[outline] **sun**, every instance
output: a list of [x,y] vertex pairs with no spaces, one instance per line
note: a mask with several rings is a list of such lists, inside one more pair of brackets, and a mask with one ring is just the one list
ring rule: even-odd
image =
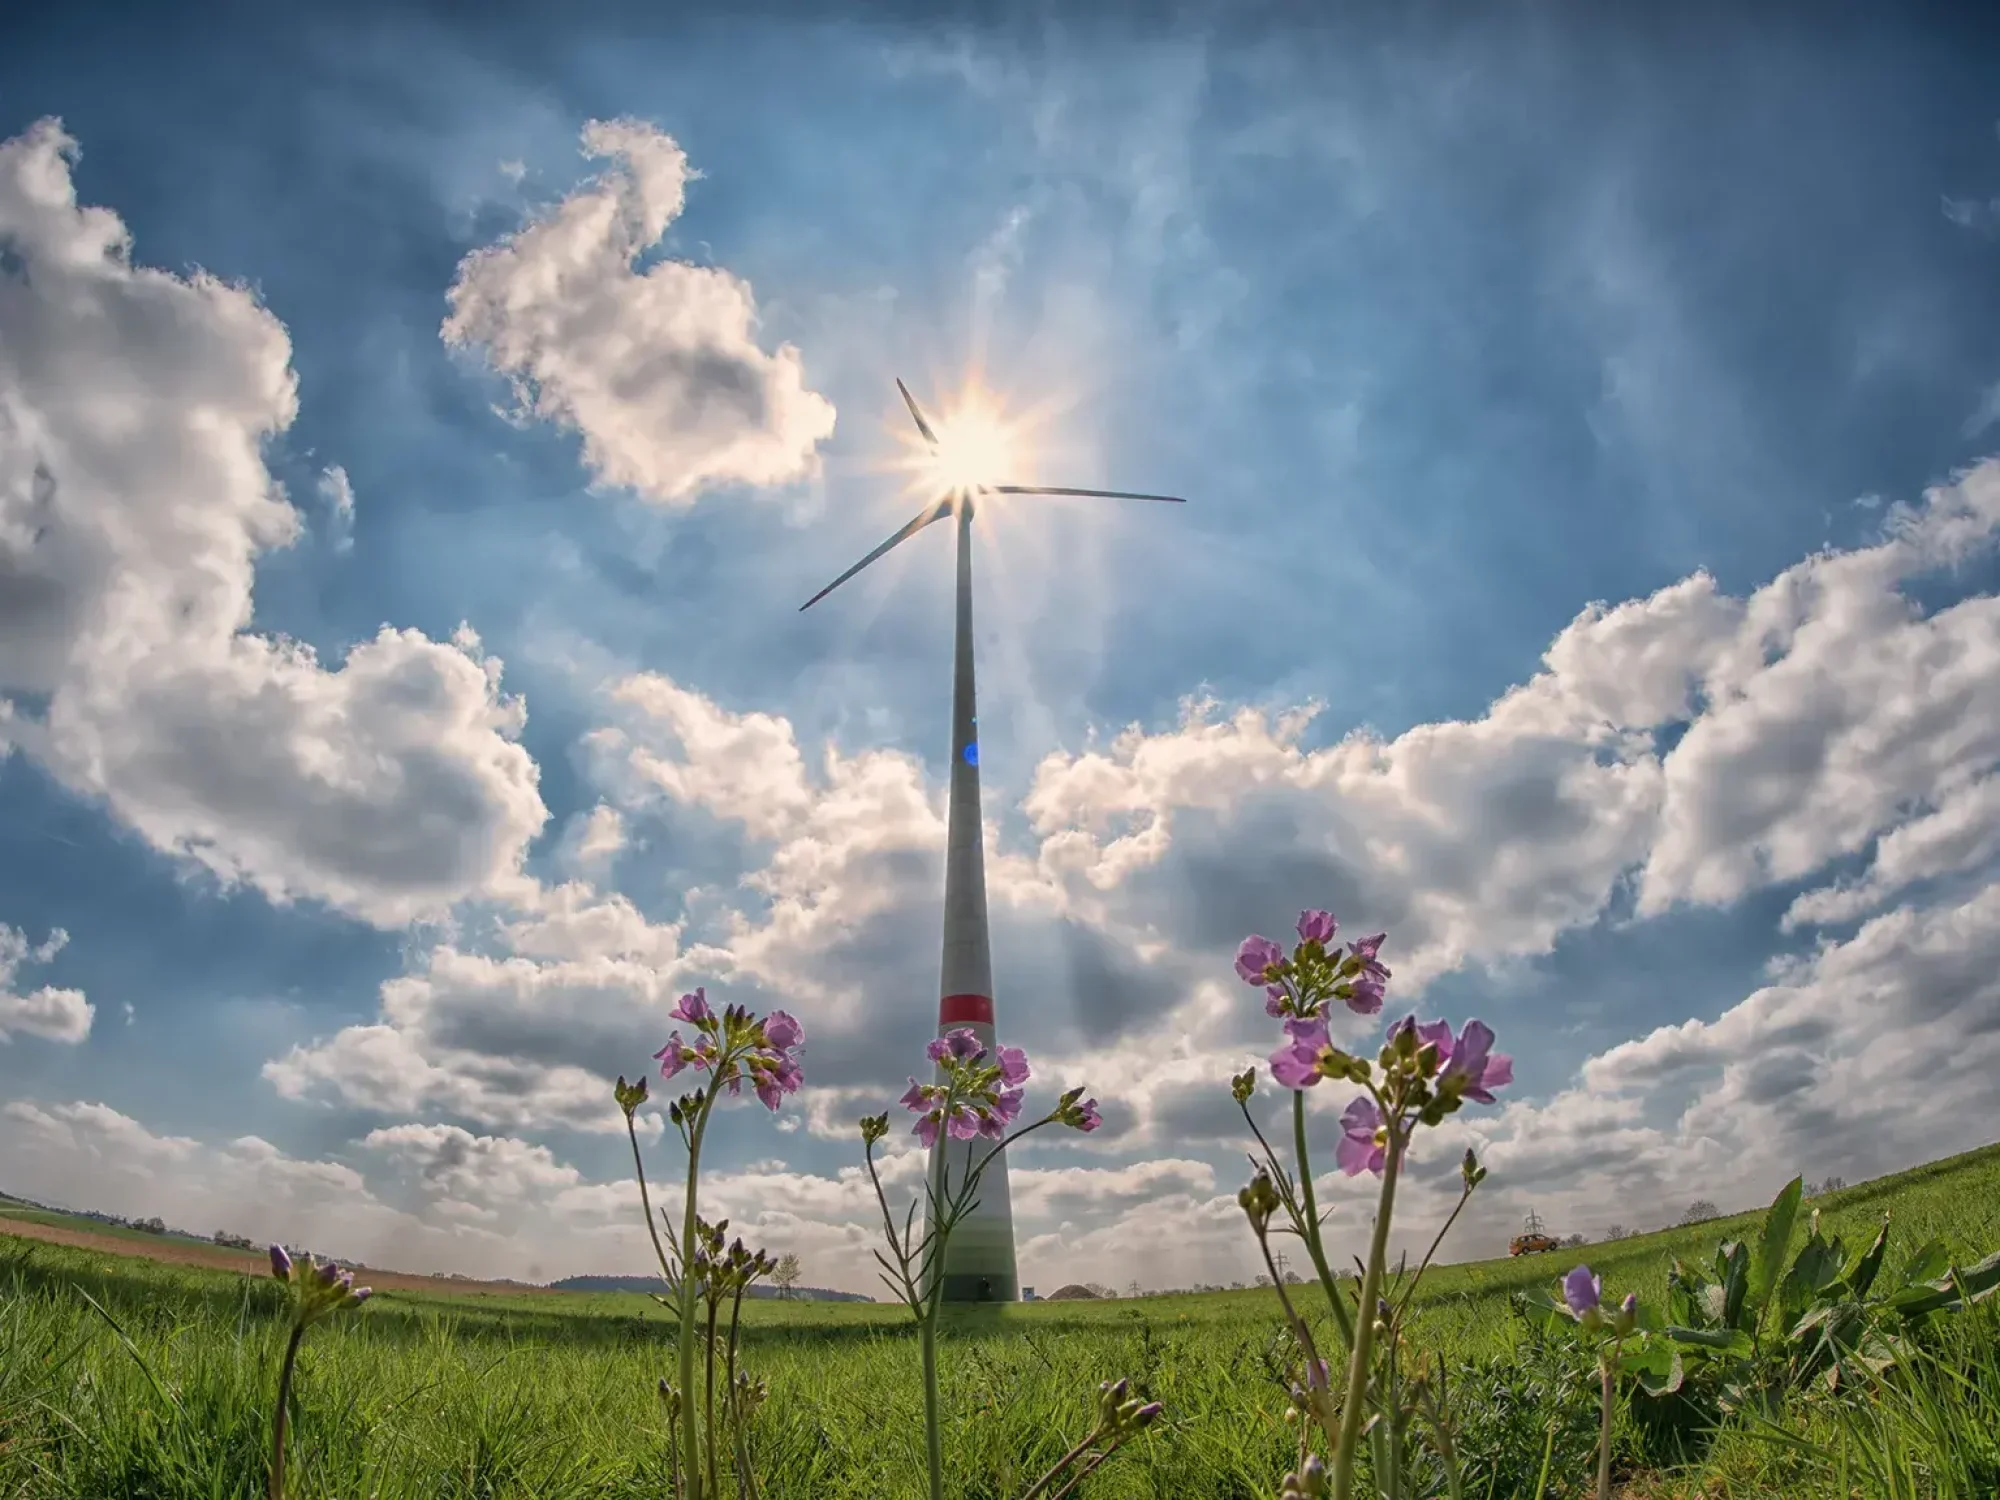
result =
[[918,441],[911,465],[919,485],[932,493],[968,493],[988,485],[1025,482],[1030,466],[1030,445],[1022,424],[1008,418],[997,399],[977,385],[967,388],[940,414],[934,425],[937,441],[935,448]]

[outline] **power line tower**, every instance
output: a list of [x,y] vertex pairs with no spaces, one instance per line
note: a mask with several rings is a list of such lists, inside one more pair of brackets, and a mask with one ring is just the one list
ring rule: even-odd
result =
[[1529,1235],[1539,1235],[1543,1233],[1545,1226],[1535,1211],[1531,1209],[1526,1216],[1524,1223],[1524,1232]]

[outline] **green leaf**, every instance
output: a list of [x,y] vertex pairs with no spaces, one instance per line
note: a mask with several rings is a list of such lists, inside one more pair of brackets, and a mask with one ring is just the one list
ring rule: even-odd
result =
[[1913,1322],[1941,1309],[1955,1311],[1968,1303],[1986,1301],[2000,1285],[2000,1252],[1996,1252],[1967,1270],[1949,1266],[1946,1276],[1927,1282],[1906,1286],[1883,1301],[1887,1307]]
[[1643,1390],[1650,1396],[1663,1396],[1678,1390],[1684,1381],[1684,1366],[1680,1349],[1667,1339],[1644,1339],[1638,1349],[1629,1349],[1621,1356],[1620,1365],[1623,1370],[1636,1375]]
[[1708,1329],[1671,1326],[1665,1330],[1665,1335],[1680,1344],[1714,1352],[1731,1358],[1747,1358],[1752,1354],[1754,1346],[1749,1334],[1739,1329]]
[[1902,1272],[1903,1283],[1906,1287],[1939,1279],[1946,1273],[1949,1265],[1948,1251],[1942,1241],[1934,1239],[1924,1245],[1912,1256]]
[[1718,1252],[1718,1261],[1726,1268],[1723,1279],[1724,1299],[1721,1321],[1727,1328],[1743,1327],[1747,1296],[1749,1289],[1749,1250],[1742,1242],[1728,1242]]
[[1789,1269],[1779,1289],[1780,1327],[1789,1330],[1818,1296],[1822,1288],[1838,1279],[1841,1269],[1841,1260],[1835,1248],[1815,1236],[1802,1248]]
[[1704,1321],[1703,1310],[1702,1283],[1697,1275],[1693,1274],[1676,1258],[1670,1263],[1666,1310],[1668,1323],[1686,1326],[1698,1326]]
[[1749,1272],[1747,1296],[1751,1328],[1759,1326],[1782,1272],[1802,1197],[1802,1178],[1796,1177],[1780,1191],[1764,1216]]
[[1855,1298],[1865,1298],[1878,1273],[1884,1257],[1889,1229],[1889,1219],[1885,1216],[1882,1226],[1870,1247],[1855,1258],[1845,1271],[1841,1281]]
[[1548,1290],[1537,1288],[1515,1293],[1511,1301],[1515,1309],[1537,1332],[1560,1334],[1574,1327],[1574,1323],[1563,1304],[1559,1303]]

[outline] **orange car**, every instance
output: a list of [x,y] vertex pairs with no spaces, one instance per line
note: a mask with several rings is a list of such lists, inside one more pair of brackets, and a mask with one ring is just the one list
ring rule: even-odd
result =
[[1509,1251],[1510,1257],[1536,1253],[1554,1252],[1562,1248],[1558,1240],[1545,1234],[1531,1233],[1518,1236],[1510,1241]]

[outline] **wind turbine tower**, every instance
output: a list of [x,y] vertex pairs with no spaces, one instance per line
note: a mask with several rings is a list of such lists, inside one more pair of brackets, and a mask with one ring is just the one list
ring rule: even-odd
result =
[[[956,520],[956,584],[950,774],[938,1034],[968,1027],[990,1051],[996,1044],[991,957],[984,874],[972,617],[972,524],[977,499],[990,495],[1066,496],[1184,503],[1181,497],[1090,489],[983,483],[955,483],[892,535],[800,607],[806,610],[853,576],[932,523],[950,516]],[[982,1178],[975,1208],[955,1229],[939,1269],[948,1301],[1011,1301],[1019,1298],[1015,1245],[1004,1153],[993,1161]],[[945,1171],[960,1182],[985,1142],[956,1142],[941,1134],[931,1160],[932,1183]],[[931,456],[939,455],[940,438],[900,379],[898,389]]]

